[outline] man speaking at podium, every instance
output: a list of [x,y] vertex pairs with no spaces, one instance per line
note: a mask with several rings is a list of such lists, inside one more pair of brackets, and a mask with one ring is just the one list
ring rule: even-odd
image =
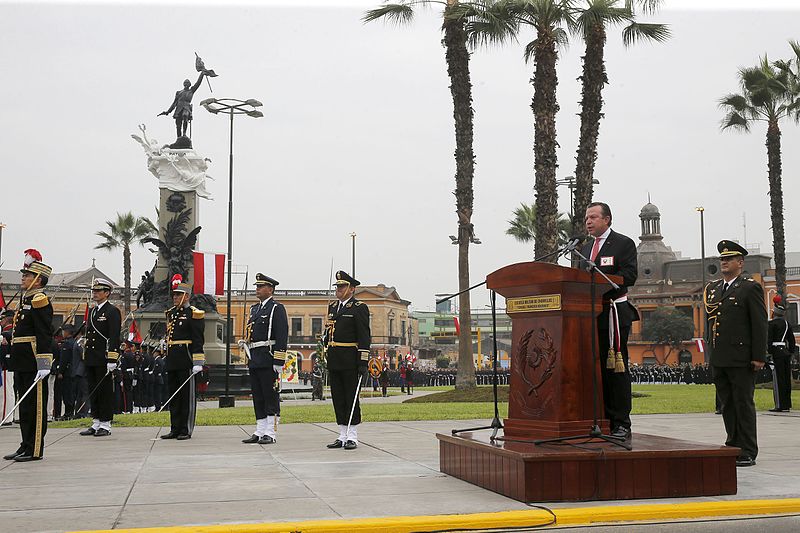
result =
[[[581,253],[595,263],[599,271],[607,275],[621,276],[624,280],[618,289],[602,290],[602,312],[597,316],[598,348],[600,358],[605,415],[609,420],[613,437],[628,440],[631,435],[631,380],[627,344],[632,322],[639,320],[638,312],[627,300],[628,287],[633,286],[638,276],[636,246],[633,240],[611,229],[612,217],[610,206],[601,202],[592,202],[587,208],[585,218],[587,233],[593,237],[582,249]],[[601,276],[597,276],[596,281],[600,288],[608,285]],[[589,268],[583,261],[581,267]]]

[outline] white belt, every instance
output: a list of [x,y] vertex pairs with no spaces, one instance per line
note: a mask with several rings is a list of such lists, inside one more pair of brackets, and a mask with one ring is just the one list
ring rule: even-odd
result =
[[786,343],[784,342],[772,342],[771,345],[774,346],[786,346]]
[[612,301],[616,304],[617,304],[628,301],[628,299],[627,294],[626,294],[617,299],[613,300]]
[[275,345],[276,341],[274,340],[270,340],[268,341],[261,341],[253,342],[249,343],[249,349],[253,349],[261,347],[267,347]]

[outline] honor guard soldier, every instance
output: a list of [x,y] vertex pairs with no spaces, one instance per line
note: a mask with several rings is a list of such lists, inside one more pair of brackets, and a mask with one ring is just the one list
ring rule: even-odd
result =
[[773,299],[773,319],[769,321],[768,327],[769,353],[772,357],[773,387],[775,406],[770,412],[789,412],[792,406],[791,395],[791,361],[796,349],[794,334],[789,323],[785,318],[785,309],[781,295],[776,295]]
[[113,371],[118,367],[121,326],[121,312],[108,301],[112,288],[111,282],[105,279],[99,278],[94,281],[91,290],[95,306],[89,313],[86,326],[86,343],[84,347],[83,358],[89,389],[91,393],[89,400],[91,406],[92,426],[82,431],[79,435],[101,437],[110,435],[115,403]]
[[758,453],[754,396],[756,374],[766,363],[768,322],[763,290],[759,283],[742,275],[747,250],[733,241],[723,240],[718,243],[720,268],[723,278],[709,283],[704,290],[704,303],[707,315],[707,344],[709,348],[712,377],[721,405],[723,419],[727,435],[726,446],[735,446],[742,449],[735,465],[743,467],[755,465],[755,460]]
[[47,417],[46,413],[48,394],[47,378],[50,373],[53,357],[53,308],[43,289],[46,285],[52,272],[51,268],[43,263],[41,254],[34,249],[25,250],[24,266],[21,270],[21,286],[22,296],[14,316],[10,352],[10,362],[15,374],[15,384],[19,397],[19,418],[22,441],[18,449],[3,459],[22,462],[42,459],[44,448],[44,439],[47,428]]
[[366,382],[371,340],[369,319],[370,315],[367,305],[354,298],[355,289],[360,283],[344,271],[337,271],[335,284],[337,300],[329,305],[324,342],[327,347],[327,366],[332,400],[339,429],[339,437],[326,447],[333,448],[355,449],[358,444],[357,427],[361,421],[360,405],[358,400],[359,386]]
[[288,338],[288,320],[285,307],[273,299],[274,289],[280,282],[259,272],[256,276],[256,292],[259,302],[251,306],[247,326],[247,334],[242,344],[249,361],[248,365],[251,382],[252,395],[256,419],[256,429],[253,435],[241,442],[247,443],[271,444],[276,442],[276,432],[280,411],[280,382],[285,361]]
[[176,273],[171,282],[174,307],[166,311],[167,326],[166,337],[167,354],[165,368],[167,372],[171,431],[159,437],[163,439],[189,440],[194,428],[196,411],[194,375],[200,372],[205,361],[204,351],[204,311],[189,305],[192,289],[191,283],[184,283],[180,275]]

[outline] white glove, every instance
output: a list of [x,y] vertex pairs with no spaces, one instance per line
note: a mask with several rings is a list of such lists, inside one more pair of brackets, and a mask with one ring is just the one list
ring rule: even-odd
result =
[[192,368],[192,373],[195,374],[196,374],[202,371],[203,369],[204,368],[200,365],[194,365]]
[[36,380],[42,380],[46,378],[50,375],[50,370],[48,369],[37,370]]
[[274,371],[278,376],[281,376],[283,371],[283,365],[276,364],[272,366]]
[[107,373],[111,373],[113,371],[117,368],[117,363],[107,363]]

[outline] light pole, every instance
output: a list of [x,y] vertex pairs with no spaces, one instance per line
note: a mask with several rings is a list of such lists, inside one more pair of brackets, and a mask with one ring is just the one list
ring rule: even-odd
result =
[[356,276],[355,266],[356,248],[356,236],[357,236],[355,232],[350,233],[352,240],[352,270],[351,275],[354,279]]
[[[574,216],[574,192],[576,185],[576,178],[573,176],[568,176],[564,178],[556,181],[557,186],[567,186],[570,191],[570,209],[569,214],[571,223]],[[592,184],[595,185],[600,183],[598,179],[592,178]]]
[[3,230],[6,226],[6,224],[2,223],[0,223],[0,265],[2,265],[2,234]]
[[234,116],[243,114],[255,118],[263,117],[263,113],[255,108],[261,107],[262,103],[254,99],[242,100],[227,98],[220,99],[210,98],[199,103],[212,114],[224,113],[229,115],[230,119],[229,172],[228,225],[227,287],[226,326],[225,375],[225,395],[219,397],[219,407],[233,407],[235,403],[235,397],[231,396],[229,387],[231,354],[231,337],[233,333],[231,313],[232,300],[231,296],[232,250],[233,202],[233,152],[234,130]]

